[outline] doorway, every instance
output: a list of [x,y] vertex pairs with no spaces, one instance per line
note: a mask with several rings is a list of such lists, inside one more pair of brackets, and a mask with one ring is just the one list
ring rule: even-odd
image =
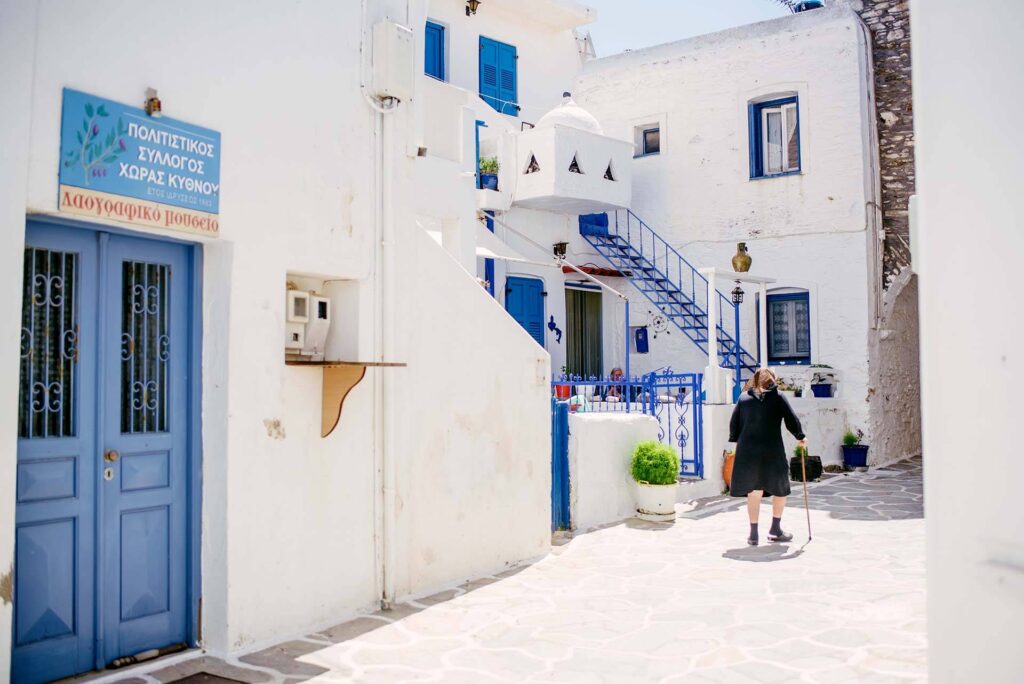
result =
[[600,291],[568,286],[565,288],[566,304],[566,367],[569,374],[588,378],[592,376],[599,377],[603,374],[602,295]]
[[20,362],[12,679],[21,682],[48,681],[104,667],[119,656],[194,640],[196,591],[192,551],[197,541],[195,471],[193,384],[199,382],[193,349],[195,248],[185,244],[29,221],[26,232]]

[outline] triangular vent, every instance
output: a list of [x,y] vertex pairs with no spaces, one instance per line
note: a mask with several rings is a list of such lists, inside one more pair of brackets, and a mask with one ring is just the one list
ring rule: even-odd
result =
[[583,174],[578,162],[575,154],[569,167],[569,172],[580,174]]
[[604,175],[604,178],[611,181],[615,181],[617,180],[614,173],[613,169],[613,165],[611,161],[610,161]]
[[535,156],[531,153],[529,161],[524,173],[526,175],[534,173],[539,172],[540,168]]

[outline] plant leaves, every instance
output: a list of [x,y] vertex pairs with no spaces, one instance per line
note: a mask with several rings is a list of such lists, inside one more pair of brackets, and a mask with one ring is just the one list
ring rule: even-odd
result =
[[97,110],[98,115],[102,117],[104,117],[108,116],[108,114],[105,109],[105,105],[100,105]]
[[81,144],[83,141],[82,133],[77,131],[76,132],[76,136],[79,144]]
[[90,117],[90,118],[94,116],[94,110],[93,106],[89,103],[85,103],[85,111],[88,117]]

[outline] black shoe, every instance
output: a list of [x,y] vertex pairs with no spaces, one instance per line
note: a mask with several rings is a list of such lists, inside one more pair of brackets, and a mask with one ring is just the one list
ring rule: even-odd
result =
[[768,537],[768,541],[773,543],[778,542],[789,542],[793,540],[793,535],[780,530],[778,534],[774,534],[769,531]]
[[756,537],[748,537],[747,542],[748,545],[753,546],[758,546],[759,542],[758,538]]

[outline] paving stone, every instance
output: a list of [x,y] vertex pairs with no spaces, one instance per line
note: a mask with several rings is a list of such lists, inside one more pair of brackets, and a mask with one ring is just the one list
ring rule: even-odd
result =
[[321,649],[323,645],[310,642],[297,640],[279,644],[263,650],[240,657],[239,662],[275,670],[283,675],[312,676],[318,675],[327,671],[327,669],[303,662],[297,659]]
[[258,683],[271,681],[272,677],[267,673],[230,664],[220,659],[209,656],[204,656],[192,659],[152,672],[147,675],[161,682],[174,682],[203,672],[216,676],[232,680],[249,683]]
[[336,643],[347,641],[384,627],[392,623],[379,618],[362,617],[321,631],[310,636],[315,639],[324,639]]

